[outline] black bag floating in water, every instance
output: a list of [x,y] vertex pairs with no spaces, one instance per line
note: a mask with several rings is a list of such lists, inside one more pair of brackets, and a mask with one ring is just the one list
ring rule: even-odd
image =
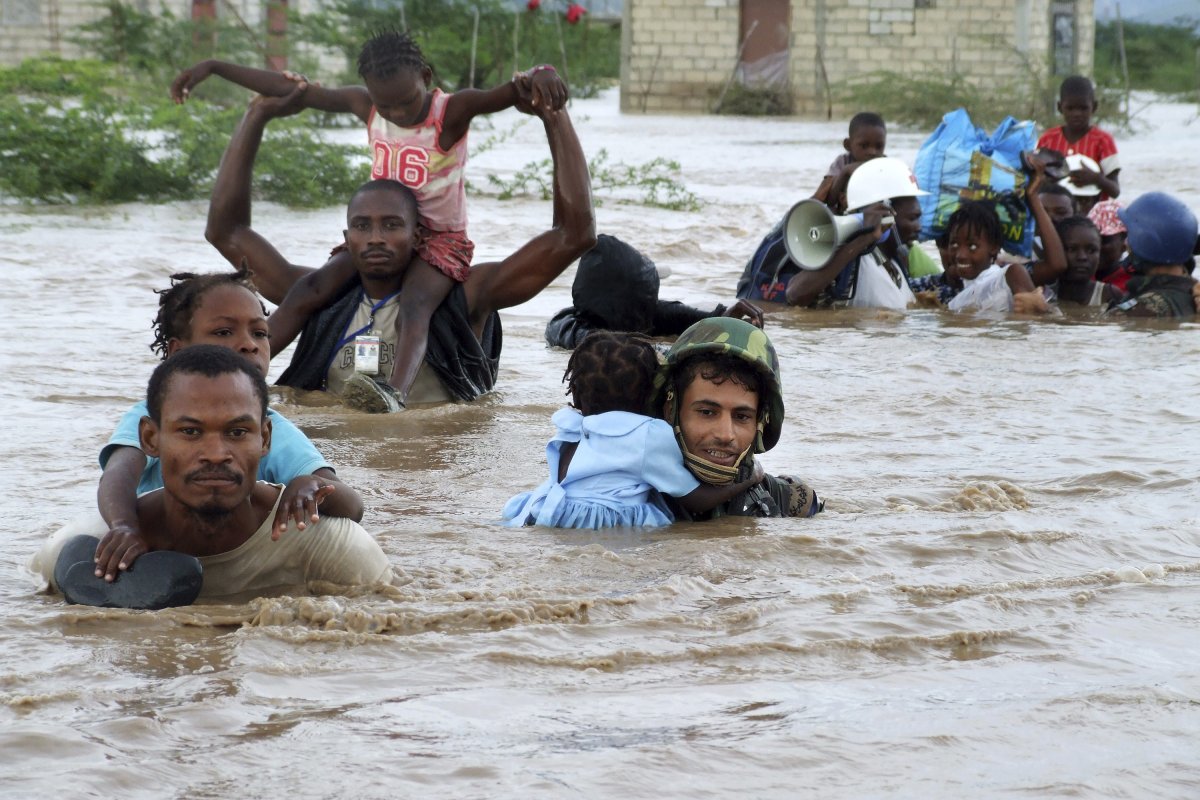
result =
[[200,592],[203,582],[203,570],[198,558],[174,551],[154,551],[141,555],[129,569],[123,572],[111,583],[95,575],[94,554],[100,541],[95,536],[80,535],[70,540],[61,550],[54,569],[54,581],[68,603],[98,607],[154,610],[193,604]]

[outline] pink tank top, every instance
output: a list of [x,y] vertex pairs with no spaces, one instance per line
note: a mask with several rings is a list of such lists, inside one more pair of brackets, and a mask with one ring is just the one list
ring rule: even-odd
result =
[[392,179],[409,186],[416,194],[420,223],[433,231],[466,231],[466,216],[464,172],[468,154],[466,133],[445,152],[438,145],[449,95],[434,88],[428,116],[421,124],[411,127],[400,127],[383,118],[373,106],[367,126],[372,156],[371,179]]

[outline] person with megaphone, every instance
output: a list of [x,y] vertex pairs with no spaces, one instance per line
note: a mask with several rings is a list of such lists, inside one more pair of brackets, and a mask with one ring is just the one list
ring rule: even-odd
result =
[[916,303],[901,256],[901,244],[913,241],[920,232],[921,207],[916,198],[928,194],[920,189],[911,170],[901,159],[883,156],[857,165],[846,186],[847,216],[837,216],[818,200],[804,200],[792,207],[778,226],[764,240],[738,283],[738,298],[785,301],[790,305],[905,309]]

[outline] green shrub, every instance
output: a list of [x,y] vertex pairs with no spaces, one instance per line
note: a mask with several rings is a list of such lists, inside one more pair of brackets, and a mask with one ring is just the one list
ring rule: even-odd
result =
[[[657,158],[640,165],[631,165],[619,162],[610,165],[608,152],[602,148],[588,163],[593,192],[597,203],[606,195],[620,201],[674,210],[698,211],[703,204],[677,177],[680,170],[680,163],[662,158]],[[528,163],[507,180],[494,175],[488,175],[489,183],[500,199],[537,196],[546,201],[552,197],[552,163],[549,158]],[[631,189],[640,194],[634,198],[624,189]]]
[[[1182,21],[1172,25],[1155,25],[1124,22],[1125,51],[1131,89],[1176,94],[1195,92],[1200,88],[1200,35],[1195,19],[1190,24]],[[1118,28],[1115,22],[1097,23],[1094,59],[1096,84],[1114,89],[1124,89],[1124,83],[1118,43]]]
[[[121,0],[103,0],[108,13],[81,28],[75,40],[98,57],[90,60],[32,59],[12,69],[0,69],[0,193],[42,201],[95,203],[206,197],[219,161],[249,93],[224,80],[210,79],[181,107],[170,103],[167,87],[179,71],[208,56],[250,65],[262,64],[266,36],[247,27],[235,14],[222,14],[218,21],[183,21],[164,9],[153,15]],[[291,18],[292,67],[303,70],[313,64],[312,46],[335,49],[347,55],[350,74],[362,43],[375,29],[401,26],[399,7],[428,59],[441,70],[440,79],[445,88],[495,85],[508,79],[514,66],[513,35],[517,31],[516,64],[524,69],[535,63],[556,63],[567,75],[575,97],[615,80],[619,70],[619,30],[605,25],[555,23],[566,4],[560,0],[545,0],[542,12],[515,12],[497,0],[481,0],[470,7],[452,0],[407,0],[406,5],[380,10],[374,0],[336,0],[319,12]],[[329,123],[354,124],[347,116],[310,113],[272,123],[258,158],[255,189],[260,197],[294,206],[317,206],[346,196],[369,175],[365,149],[323,142],[315,128]],[[655,176],[666,164],[640,177],[652,202],[686,204],[688,195],[666,175]],[[469,72],[473,8],[479,7],[480,21],[475,72]],[[329,83],[358,82],[357,75],[315,76]],[[633,173],[613,180],[634,180]]]
[[0,96],[9,97],[18,94],[29,97],[52,98],[100,98],[107,95],[116,78],[114,66],[97,60],[69,60],[53,56],[37,59],[29,59],[12,68],[0,68]]
[[[164,97],[154,104],[112,96],[88,84],[69,80],[59,83],[43,81],[49,67],[74,76],[69,62],[54,61],[50,66],[27,63],[16,70],[0,70],[0,85],[8,88],[0,97],[0,193],[52,203],[102,203],[204,198],[208,195],[221,156],[242,109],[227,109],[199,101],[177,107]],[[366,158],[361,148],[325,143],[299,118],[273,122],[259,157],[255,189],[260,197],[293,206],[323,206],[333,197],[347,197],[367,176]],[[87,61],[82,73],[95,77]]]
[[296,124],[284,128],[274,121],[275,130],[268,131],[255,168],[255,189],[262,198],[295,207],[322,207],[344,203],[358,187],[369,178],[369,165],[365,149],[321,141],[312,130]]
[[856,109],[870,109],[881,114],[889,124],[909,126],[922,130],[933,130],[947,112],[960,107],[966,108],[975,124],[990,129],[1010,115],[1018,119],[1032,119],[1042,128],[1059,124],[1053,100],[1057,87],[1057,78],[1052,85],[1033,76],[1023,81],[978,87],[956,75],[926,77],[905,75],[889,71],[879,71],[836,88],[835,95],[840,103]]
[[[79,27],[72,40],[102,61],[118,66],[128,79],[125,89],[136,89],[144,97],[165,96],[170,82],[179,71],[204,58],[214,57],[250,65],[263,63],[265,46],[263,38],[242,25],[236,15],[222,13],[217,20],[190,21],[178,18],[162,3],[156,15],[119,0],[103,0],[102,4],[109,13]],[[213,100],[223,95],[233,97],[230,87],[213,87]]]
[[723,97],[714,97],[714,103],[719,101],[719,107],[715,108],[715,113],[731,115],[770,116],[789,115],[793,113],[794,105],[791,93],[787,87],[779,88],[750,88],[733,82],[725,91]]
[[[545,0],[538,12],[516,11],[499,0],[476,0],[470,6],[445,0],[406,0],[402,17],[399,5],[383,9],[371,0],[335,0],[319,11],[289,18],[289,32],[294,42],[335,50],[345,56],[347,69],[329,83],[359,83],[355,65],[361,45],[373,32],[383,28],[408,29],[435,70],[437,82],[448,91],[473,85],[482,89],[507,81],[513,71],[541,63],[555,64],[564,74],[575,97],[587,97],[619,78],[620,30],[616,27],[592,23],[586,15],[578,25],[569,25],[560,19],[567,3],[556,0]],[[478,8],[480,15],[474,74],[470,71],[474,10]],[[514,54],[514,28],[517,48]]]
[[173,170],[171,162],[158,162],[150,156],[150,145],[126,134],[129,128],[137,129],[141,109],[124,109],[114,102],[79,104],[5,96],[0,99],[0,190],[10,194],[50,202],[120,202],[145,199],[168,199],[189,196],[189,178]]

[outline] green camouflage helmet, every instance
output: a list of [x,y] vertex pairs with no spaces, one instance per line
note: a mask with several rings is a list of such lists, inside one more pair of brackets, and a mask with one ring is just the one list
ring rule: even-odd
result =
[[760,329],[743,320],[727,317],[711,317],[699,321],[683,332],[668,352],[665,365],[661,366],[655,382],[656,390],[655,406],[659,408],[668,401],[673,377],[681,363],[699,355],[731,354],[748,362],[763,376],[766,389],[765,408],[765,415],[761,418],[760,432],[755,441],[755,452],[764,452],[775,446],[779,439],[784,418],[784,408],[778,358],[774,347],[765,333]]

